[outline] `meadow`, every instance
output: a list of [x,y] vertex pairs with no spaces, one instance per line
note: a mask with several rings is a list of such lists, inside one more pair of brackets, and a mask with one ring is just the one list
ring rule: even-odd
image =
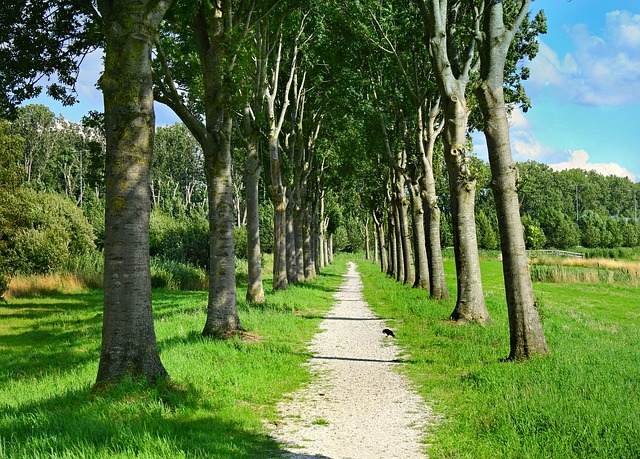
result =
[[[402,285],[380,274],[378,267],[365,263],[359,264],[365,287],[365,298],[377,313],[392,325],[407,354],[405,370],[421,394],[440,417],[440,422],[428,430],[429,457],[437,458],[640,458],[640,306],[638,287],[622,283],[534,283],[535,295],[551,353],[522,362],[507,362],[503,360],[509,353],[508,319],[505,301],[501,262],[487,259],[482,264],[484,293],[493,322],[489,325],[459,326],[446,319],[454,305],[426,300],[423,293]],[[455,291],[454,262],[448,261],[445,266],[449,288]]]
[[[0,458],[266,458],[278,456],[280,448],[268,435],[276,420],[275,403],[311,378],[303,363],[310,357],[304,346],[333,302],[332,293],[340,286],[348,257],[340,254],[334,264],[311,282],[274,293],[267,287],[267,303],[259,306],[239,302],[241,320],[248,333],[245,340],[216,341],[199,336],[204,323],[207,294],[201,291],[154,290],[154,311],[160,356],[171,376],[170,383],[153,386],[130,380],[108,393],[92,391],[99,360],[102,298],[101,290],[65,291],[41,289],[39,295],[23,295],[0,305]],[[403,370],[439,419],[425,431],[430,458],[637,458],[640,454],[640,310],[637,287],[621,283],[533,283],[551,353],[525,362],[504,362],[509,352],[508,324],[500,262],[491,256],[482,261],[485,297],[493,322],[485,326],[458,326],[447,320],[454,304],[428,300],[426,293],[398,283],[379,272],[379,267],[354,256],[365,285],[365,298],[396,332],[398,342],[405,350]],[[446,261],[448,286],[455,296],[454,261]],[[244,298],[244,285],[239,286],[238,299]]]
[[[293,391],[309,379],[308,369],[300,365],[309,358],[304,343],[313,336],[324,312],[331,306],[333,294],[342,281],[347,261],[340,259],[312,281],[275,293],[269,290],[269,279],[265,279],[267,302],[261,306],[239,301],[241,324],[248,332],[246,338],[223,341],[202,338],[200,334],[205,322],[207,292],[198,291],[154,290],[153,301],[157,338],[161,358],[171,377],[170,383],[151,387],[137,381],[127,381],[115,390],[102,394],[93,390],[100,353],[102,314],[102,291],[88,290],[72,293],[52,293],[41,285],[38,290],[50,292],[35,296],[20,296],[0,305],[0,458],[9,458],[257,458],[278,456],[278,445],[268,436],[269,424],[275,422],[275,403],[287,392]],[[238,289],[238,299],[244,298],[246,286]]]

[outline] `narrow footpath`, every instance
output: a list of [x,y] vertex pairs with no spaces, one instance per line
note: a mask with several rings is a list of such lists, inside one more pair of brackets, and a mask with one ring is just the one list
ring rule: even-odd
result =
[[320,325],[322,331],[315,336],[309,348],[313,356],[310,362],[312,372],[318,376],[313,382],[298,392],[290,395],[277,406],[281,419],[272,435],[286,448],[288,458],[299,459],[318,457],[328,459],[369,459],[392,458],[403,459],[426,458],[422,441],[424,427],[434,422],[431,410],[410,387],[406,377],[397,372],[395,367],[401,364],[400,351],[393,338],[387,337],[381,332],[387,325],[373,315],[368,304],[363,300],[361,279],[354,263],[350,261],[343,285],[334,297],[338,300]]

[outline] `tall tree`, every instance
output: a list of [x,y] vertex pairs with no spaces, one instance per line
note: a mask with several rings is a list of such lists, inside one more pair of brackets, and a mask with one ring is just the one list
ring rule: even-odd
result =
[[231,83],[236,61],[236,43],[232,40],[242,36],[247,24],[236,20],[233,0],[224,0],[214,3],[203,1],[191,8],[179,3],[170,11],[167,30],[163,32],[162,44],[158,40],[158,60],[159,70],[155,75],[155,98],[169,107],[180,117],[202,147],[204,158],[204,167],[208,185],[210,268],[207,316],[202,334],[206,336],[225,336],[240,330],[236,292],[235,254],[231,143],[234,110]]
[[418,0],[422,13],[430,54],[444,109],[444,126],[443,136],[449,184],[454,235],[454,246],[456,263],[458,294],[455,308],[451,316],[454,320],[461,322],[473,321],[483,323],[491,320],[484,301],[476,236],[474,205],[476,186],[475,172],[470,159],[467,131],[470,109],[467,102],[467,89],[476,60],[475,47],[475,33],[479,19],[473,12],[474,5],[457,0]]
[[[483,33],[480,48],[480,67],[481,81],[476,92],[484,119],[484,133],[486,137],[493,180],[492,184],[499,224],[505,286],[510,326],[510,350],[509,359],[523,359],[532,355],[548,353],[548,349],[536,305],[529,271],[517,191],[517,168],[512,158],[504,89],[504,70],[510,47],[520,26],[528,13],[530,0],[486,0],[481,29]],[[505,15],[511,20],[505,25]]]
[[122,0],[98,1],[105,39],[105,69],[99,83],[104,95],[107,151],[106,164],[105,262],[104,283],[104,310],[101,355],[97,378],[98,383],[113,381],[131,374],[153,380],[168,376],[158,354],[152,314],[149,250],[150,174],[155,123],[151,61],[151,49],[159,25],[171,0],[143,0],[136,2]]

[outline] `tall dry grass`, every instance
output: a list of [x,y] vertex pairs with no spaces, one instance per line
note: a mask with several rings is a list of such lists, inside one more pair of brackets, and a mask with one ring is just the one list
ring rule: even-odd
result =
[[596,283],[619,284],[640,286],[640,263],[636,262],[599,258],[586,259],[572,258],[539,257],[531,260],[531,273],[533,281],[561,283]]
[[96,289],[102,287],[102,278],[98,276],[78,275],[70,273],[55,273],[53,274],[41,275],[19,276],[12,278],[9,283],[9,290],[4,294],[4,298],[13,298],[57,294],[65,294],[72,293],[88,289]]

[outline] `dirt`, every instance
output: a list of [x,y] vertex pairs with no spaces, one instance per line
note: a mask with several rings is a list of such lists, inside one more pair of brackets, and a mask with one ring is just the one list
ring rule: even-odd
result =
[[283,446],[289,459],[319,458],[342,459],[394,458],[410,459],[427,457],[423,440],[428,426],[436,422],[431,410],[411,387],[406,377],[398,370],[407,356],[403,355],[394,338],[385,336],[381,331],[388,326],[373,314],[362,296],[362,282],[355,263],[349,263],[344,283],[335,297],[337,301],[320,326],[321,330],[310,343],[309,349],[313,356],[309,364],[315,377],[313,381],[298,392],[289,395],[277,406],[281,418],[272,434]]

